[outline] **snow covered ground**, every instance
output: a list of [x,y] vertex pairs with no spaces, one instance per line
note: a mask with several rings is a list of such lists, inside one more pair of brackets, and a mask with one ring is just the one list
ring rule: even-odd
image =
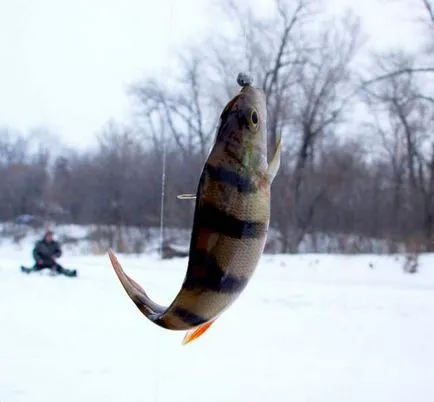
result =
[[[184,334],[160,329],[145,319],[128,298],[114,274],[107,256],[66,255],[60,260],[67,268],[79,268],[79,279],[40,275],[25,275],[18,271],[20,265],[29,263],[29,250],[10,247],[4,244],[0,248],[0,402],[7,402],[167,402],[221,402],[225,401],[246,402],[282,401],[301,402],[432,402],[434,398],[434,255],[425,255],[420,258],[420,273],[413,275],[402,272],[402,257],[386,256],[340,256],[328,255],[264,256],[252,281],[243,295],[203,337],[186,346],[180,345]],[[160,260],[155,256],[121,256],[120,260],[128,273],[144,286],[156,301],[167,304],[175,294],[185,274],[186,259]]]

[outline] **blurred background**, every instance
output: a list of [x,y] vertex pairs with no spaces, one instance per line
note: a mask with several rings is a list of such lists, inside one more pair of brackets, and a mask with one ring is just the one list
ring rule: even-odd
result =
[[[281,168],[273,186],[272,229],[266,251],[272,253],[323,252],[359,252],[432,251],[434,223],[434,28],[433,3],[429,0],[368,0],[358,3],[343,0],[249,1],[127,1],[61,2],[44,0],[0,3],[0,55],[0,217],[3,235],[18,241],[35,227],[63,227],[61,241],[85,244],[88,250],[105,252],[108,245],[122,252],[144,252],[158,233],[162,203],[161,191],[163,187],[165,241],[187,243],[192,222],[193,202],[177,200],[177,193],[195,192],[201,169],[213,140],[220,113],[226,102],[238,91],[236,77],[239,71],[249,72],[267,96],[271,153],[275,138],[282,136],[284,149]],[[166,163],[166,178],[162,181],[163,159]]]
[[[432,402],[434,393],[434,270],[434,0],[156,0],[68,0],[0,0],[0,402],[152,401],[323,402]],[[184,333],[164,330],[147,321],[124,292],[107,258],[108,246],[115,250],[128,275],[135,279],[157,303],[169,305],[185,277],[194,201],[176,199],[179,193],[194,193],[224,106],[239,90],[236,79],[240,71],[250,73],[267,98],[270,156],[277,138],[284,140],[281,167],[273,184],[271,230],[258,269],[242,295],[204,335],[189,347],[180,347]],[[78,271],[77,279],[25,271],[32,266],[32,248],[49,228],[63,250],[59,264]]]

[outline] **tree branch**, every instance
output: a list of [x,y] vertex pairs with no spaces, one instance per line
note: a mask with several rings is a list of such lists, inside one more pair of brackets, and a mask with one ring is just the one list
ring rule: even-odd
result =
[[389,79],[395,77],[406,74],[410,75],[416,73],[434,73],[434,67],[423,67],[419,68],[406,68],[391,72],[377,77],[369,80],[363,81],[360,87],[368,86],[374,83]]

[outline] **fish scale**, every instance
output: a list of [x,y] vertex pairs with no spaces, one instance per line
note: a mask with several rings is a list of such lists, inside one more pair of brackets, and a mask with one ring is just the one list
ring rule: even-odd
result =
[[203,168],[195,196],[189,195],[184,198],[196,200],[186,276],[178,293],[169,306],[161,306],[150,299],[142,287],[126,274],[112,250],[108,252],[111,263],[127,294],[143,314],[155,324],[170,330],[181,330],[188,331],[184,339],[185,344],[202,335],[221,314],[232,305],[248,284],[262,255],[268,232],[270,216],[270,188],[280,166],[280,140],[276,147],[274,158],[267,164],[267,113],[264,93],[252,85],[252,79],[240,72],[238,79],[241,91],[229,101],[221,113],[219,126],[213,146]]

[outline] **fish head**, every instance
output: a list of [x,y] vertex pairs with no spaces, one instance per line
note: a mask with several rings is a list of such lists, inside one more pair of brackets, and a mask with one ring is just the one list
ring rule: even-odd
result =
[[217,132],[216,141],[216,147],[224,150],[226,162],[240,166],[245,171],[255,171],[259,173],[264,173],[267,168],[267,113],[265,97],[264,93],[260,90],[251,85],[245,85],[236,96],[227,103],[220,117],[220,124]]

